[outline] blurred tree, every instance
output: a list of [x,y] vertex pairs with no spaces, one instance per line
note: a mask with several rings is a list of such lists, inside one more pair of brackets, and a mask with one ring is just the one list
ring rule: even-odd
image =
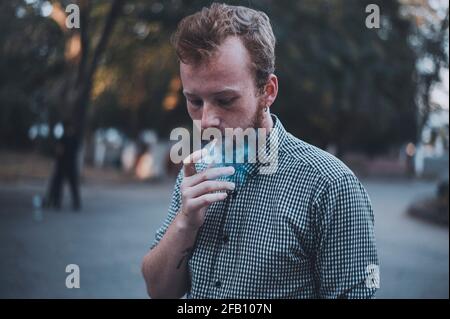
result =
[[[121,12],[124,0],[113,0],[110,5],[104,2],[97,2],[97,6],[94,8],[91,1],[87,0],[79,0],[78,3],[80,10],[80,28],[68,28],[66,24],[67,15],[64,8],[70,3],[61,1],[54,1],[52,10],[51,17],[58,25],[65,35],[65,69],[62,75],[64,84],[60,86],[61,90],[59,93],[62,101],[68,111],[66,113],[76,128],[76,132],[81,138],[84,128],[86,111],[88,106],[92,88],[93,81],[93,77],[97,69],[101,57],[105,50],[115,24]],[[95,21],[99,17],[95,15],[94,9],[103,11],[102,18],[104,18],[103,23]],[[94,17],[94,22],[91,19],[91,13]],[[109,10],[104,7],[109,5]]]
[[[101,56],[105,50],[115,24],[122,11],[124,0],[113,0],[109,6],[103,23],[91,24],[91,14],[95,16],[94,8],[90,0],[78,0],[80,26],[76,28],[68,28],[66,8],[69,3],[61,1],[53,1],[50,16],[60,28],[64,34],[65,44],[64,58],[65,62],[61,80],[60,90],[57,94],[59,103],[67,109],[64,121],[64,131],[55,160],[56,164],[54,172],[50,182],[47,197],[47,203],[52,204],[59,208],[61,200],[60,196],[64,178],[68,177],[71,186],[74,199],[74,208],[78,209],[80,205],[78,193],[78,186],[77,157],[79,148],[83,138],[87,109],[90,99],[93,82],[93,77],[97,69]],[[104,10],[104,3],[98,2],[97,10]]]
[[47,80],[62,72],[63,60],[61,56],[63,49],[61,41],[62,35],[57,26],[42,16],[38,6],[26,5],[24,1],[18,0],[0,2],[0,85],[0,146],[19,148],[29,146],[28,129],[35,123],[47,123],[49,115],[54,109],[54,105],[46,102]]
[[[278,70],[281,80],[280,113],[284,114],[288,125],[298,136],[322,147],[333,144],[337,147],[338,154],[348,150],[359,150],[371,154],[383,152],[415,138],[416,120],[415,98],[416,84],[414,80],[416,56],[407,41],[411,31],[410,23],[399,15],[399,4],[395,1],[351,1],[305,1],[297,2],[288,10],[283,6],[275,6],[273,14],[279,43],[278,52]],[[381,14],[381,29],[370,29],[365,26],[366,13],[365,8],[370,2],[379,6]],[[291,16],[283,16],[281,12],[290,12]],[[282,94],[286,92],[296,92],[296,94]]]
[[416,100],[418,111],[418,127],[417,131],[418,135],[417,140],[420,141],[423,128],[426,124],[432,112],[442,107],[433,103],[431,99],[431,93],[434,85],[441,81],[441,72],[443,68],[449,69],[449,54],[448,50],[449,40],[449,12],[448,3],[444,1],[408,0],[401,0],[402,4],[402,14],[412,22],[413,31],[410,37],[410,42],[416,53],[417,59],[417,89]]
[[[282,117],[290,131],[309,142],[325,147],[330,144],[336,145],[339,153],[348,150],[358,150],[373,154],[384,152],[416,139],[417,123],[417,96],[421,79],[416,67],[418,54],[410,40],[412,36],[423,37],[408,17],[401,12],[402,4],[395,1],[362,1],[358,0],[342,1],[303,1],[299,2],[266,0],[252,3],[252,7],[265,11],[271,18],[278,41],[277,52],[277,73],[280,79],[281,90],[278,101],[273,107],[273,111]],[[98,97],[112,87],[120,107],[128,114],[125,130],[132,136],[145,127],[152,127],[166,137],[171,127],[189,124],[182,96],[170,89],[170,83],[176,82],[178,70],[175,57],[168,42],[169,37],[179,20],[184,16],[200,9],[212,1],[196,1],[146,2],[136,1],[126,5],[124,18],[120,21],[113,41],[115,50],[108,51],[109,63],[102,65],[103,73],[99,72],[99,83]],[[381,29],[368,29],[365,25],[366,13],[365,8],[370,3],[378,4],[381,12]],[[434,51],[423,45],[423,51],[434,56],[441,56],[444,49],[436,45]],[[242,1],[228,1],[227,3],[249,5]],[[103,113],[97,112],[94,119],[100,118]]]
[[[449,30],[443,16],[437,16],[435,32],[423,32],[431,24],[427,19],[419,23],[404,10],[411,3],[425,8],[429,1],[306,0],[302,1],[262,0],[257,2],[239,1],[226,1],[231,4],[241,4],[263,10],[270,16],[277,39],[277,74],[280,80],[280,95],[272,110],[281,117],[290,131],[304,140],[323,147],[334,143],[340,152],[355,150],[376,154],[416,139],[420,106],[433,83],[417,69],[418,61],[426,56],[439,63],[448,59],[442,35]],[[50,120],[61,118],[65,114],[82,124],[88,111],[88,129],[115,126],[134,138],[142,129],[152,128],[165,138],[172,127],[190,124],[181,93],[177,61],[168,39],[181,18],[212,3],[204,0],[130,1],[125,3],[122,10],[110,10],[112,1],[79,1],[82,11],[82,28],[78,31],[64,31],[64,27],[56,27],[58,3],[61,8],[70,2],[53,1],[53,20],[43,18],[39,11],[47,1],[26,1],[12,0],[0,14],[2,26],[0,37],[18,49],[5,56],[2,50],[2,74],[17,74],[17,80],[2,77],[0,92],[8,92],[9,98],[0,95],[2,106],[8,98],[21,105],[21,119],[30,118],[23,124],[24,128],[37,117],[31,106],[41,99],[43,113]],[[369,29],[365,27],[366,7],[370,3],[378,4],[381,14],[381,29]],[[11,95],[34,78],[39,79],[27,85],[38,93],[12,99]],[[112,14],[115,23],[114,34],[102,38],[105,23]],[[68,102],[57,104],[59,92],[63,93]],[[80,47],[77,55],[67,49]],[[90,92],[92,107],[88,109],[87,102]],[[95,50],[95,43],[102,43],[101,50]],[[66,58],[72,53],[74,64]],[[47,52],[41,58],[38,51]],[[28,71],[23,71],[24,65],[29,65]],[[69,111],[68,105],[73,105],[74,111]],[[19,37],[27,41],[15,41]],[[110,44],[105,50],[108,37]],[[28,13],[22,14],[21,7]]]
[[176,24],[185,15],[195,11],[208,1],[147,1],[141,0],[127,3],[124,7],[123,17],[118,21],[114,36],[111,40],[111,46],[115,48],[105,53],[105,58],[96,75],[96,80],[93,93],[92,124],[93,128],[106,125],[103,110],[104,96],[113,96],[117,101],[116,114],[122,114],[122,123],[119,127],[125,131],[129,136],[135,138],[142,129],[151,128],[166,138],[172,127],[191,125],[187,113],[182,106],[181,84],[178,75],[178,65],[177,60],[169,41],[171,33],[175,30]]

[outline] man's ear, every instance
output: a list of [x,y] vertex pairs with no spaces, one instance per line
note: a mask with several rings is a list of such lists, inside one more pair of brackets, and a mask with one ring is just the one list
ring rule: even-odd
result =
[[270,107],[274,102],[277,96],[278,92],[278,80],[275,74],[270,74],[266,85],[265,86],[264,92],[266,104],[266,107]]

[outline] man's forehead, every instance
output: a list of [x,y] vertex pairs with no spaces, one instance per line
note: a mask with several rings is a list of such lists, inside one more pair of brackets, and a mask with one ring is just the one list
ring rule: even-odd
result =
[[192,94],[217,93],[224,91],[225,92],[230,92],[234,91],[238,92],[241,90],[245,80],[245,76],[242,72],[242,70],[225,69],[203,68],[200,70],[191,69],[189,67],[181,71],[181,76],[183,87],[183,92]]
[[221,85],[216,85],[218,86],[204,86],[200,89],[194,88],[184,88],[183,90],[183,94],[187,96],[208,95],[227,95],[238,94],[240,93],[242,89],[238,86],[234,87],[225,86]]
[[186,64],[180,61],[180,68],[181,74],[187,77],[197,77],[199,76],[209,78],[220,77],[226,79],[233,78],[239,76],[239,77],[246,73],[250,71],[249,64],[246,59],[238,58],[233,58],[226,56],[215,55],[206,60],[200,62],[196,64]]
[[200,86],[203,90],[214,91],[218,91],[228,89],[238,90],[242,86],[242,82],[248,80],[251,76],[248,53],[240,40],[231,36],[230,39],[224,41],[224,42],[210,58],[197,64],[186,64],[180,61],[180,72],[183,86],[186,91],[198,90]]

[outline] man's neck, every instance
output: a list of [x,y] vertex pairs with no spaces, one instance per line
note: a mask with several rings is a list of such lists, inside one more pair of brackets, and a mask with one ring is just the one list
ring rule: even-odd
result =
[[271,115],[269,111],[268,111],[264,113],[264,116],[261,127],[265,129],[267,133],[267,135],[270,134],[270,133],[274,126],[273,120]]

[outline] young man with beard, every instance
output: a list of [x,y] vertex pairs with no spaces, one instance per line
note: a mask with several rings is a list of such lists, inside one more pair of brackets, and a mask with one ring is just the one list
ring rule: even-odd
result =
[[[158,231],[150,252],[144,257],[142,268],[149,295],[153,298],[179,298],[186,294],[187,298],[372,298],[377,288],[378,262],[374,236],[372,207],[367,193],[351,170],[335,157],[289,134],[284,128],[280,120],[268,111],[278,94],[278,81],[275,75],[275,38],[267,15],[262,12],[243,7],[215,4],[183,19],[173,37],[173,42],[180,61],[180,74],[189,115],[194,120],[200,121],[202,130],[215,127],[222,132],[227,128],[264,128],[269,142],[276,131],[277,169],[269,174],[260,174],[261,162],[247,163],[238,170],[232,166],[208,167],[199,171],[196,162],[201,156],[201,151],[194,152],[184,164],[176,183],[167,219]],[[228,175],[228,180],[219,179]]]

